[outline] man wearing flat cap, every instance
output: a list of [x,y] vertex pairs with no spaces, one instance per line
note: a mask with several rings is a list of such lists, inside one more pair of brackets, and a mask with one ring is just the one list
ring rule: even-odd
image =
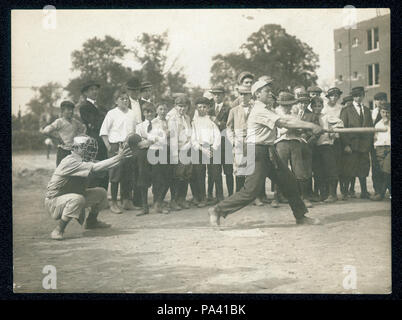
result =
[[[342,143],[343,153],[343,175],[345,176],[346,182],[342,190],[343,199],[347,198],[348,183],[358,176],[360,182],[361,190],[360,198],[364,199],[368,199],[370,196],[367,189],[366,179],[369,173],[370,167],[370,159],[369,154],[372,149],[373,143],[373,133],[363,134],[344,133],[340,135]],[[362,101],[365,95],[364,87],[354,87],[350,94],[353,98],[353,102],[348,104],[342,111],[340,117],[344,124],[344,128],[365,127],[373,127],[372,117],[369,108],[363,105]]]
[[[213,97],[214,103],[215,124],[217,125],[222,135],[221,140],[220,149],[221,147],[221,170],[223,169],[225,176],[226,184],[229,196],[233,194],[234,189],[233,166],[232,152],[231,145],[227,142],[226,133],[226,124],[228,119],[229,113],[231,109],[229,104],[224,101],[225,95],[225,90],[223,86],[214,86],[210,91]],[[208,182],[208,197],[212,196],[212,188]],[[224,199],[218,199],[219,201]]]
[[[100,86],[96,81],[88,81],[81,87],[81,92],[85,100],[78,105],[81,119],[86,128],[86,134],[96,140],[98,144],[98,152],[95,160],[104,160],[108,158],[106,147],[102,139],[99,135],[102,124],[107,112],[104,108],[100,107],[96,102]],[[107,170],[100,175],[91,177],[89,181],[89,187],[102,187],[107,190],[109,181]]]
[[[251,89],[251,87],[254,81],[254,76],[251,72],[247,71],[243,71],[245,72],[240,73],[237,79],[237,85],[239,86],[246,87]],[[241,97],[239,97],[233,101],[231,107],[232,108],[236,107],[237,106],[241,103]]]
[[246,139],[248,151],[256,156],[247,163],[246,181],[243,188],[238,192],[209,209],[210,223],[213,226],[219,226],[221,217],[225,217],[230,214],[239,210],[253,201],[261,190],[267,176],[280,188],[288,200],[298,224],[318,224],[319,220],[306,217],[305,215],[308,211],[300,196],[296,180],[294,176],[289,169],[280,159],[274,146],[274,143],[277,136],[277,128],[282,127],[292,129],[308,129],[312,130],[314,134],[319,134],[324,130],[319,126],[312,123],[305,122],[293,117],[281,116],[275,113],[272,109],[274,99],[270,82],[260,80],[253,84],[251,90],[256,100],[249,116],[247,124],[247,135]]

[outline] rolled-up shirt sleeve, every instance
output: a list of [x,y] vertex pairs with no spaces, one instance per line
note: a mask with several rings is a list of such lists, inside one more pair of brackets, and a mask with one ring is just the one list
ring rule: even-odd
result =
[[263,109],[265,110],[258,112],[255,116],[255,122],[263,125],[266,126],[272,130],[273,130],[275,126],[277,121],[281,118],[281,116],[267,109]]

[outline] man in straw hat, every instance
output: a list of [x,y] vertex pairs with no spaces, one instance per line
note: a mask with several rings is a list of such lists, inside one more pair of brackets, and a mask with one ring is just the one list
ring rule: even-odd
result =
[[322,128],[317,125],[286,116],[281,116],[275,113],[272,109],[272,105],[274,101],[272,91],[271,82],[259,80],[252,86],[251,91],[256,100],[248,119],[246,141],[251,152],[255,152],[255,157],[248,164],[248,169],[246,180],[243,188],[238,192],[209,209],[209,218],[211,226],[219,226],[221,217],[225,217],[230,214],[239,210],[254,200],[258,194],[267,176],[275,183],[276,183],[288,199],[294,215],[298,224],[318,224],[320,221],[304,216],[308,211],[300,196],[296,180],[288,168],[280,159],[274,146],[274,142],[277,136],[277,127],[283,127],[293,129],[310,129],[316,134],[322,133]]

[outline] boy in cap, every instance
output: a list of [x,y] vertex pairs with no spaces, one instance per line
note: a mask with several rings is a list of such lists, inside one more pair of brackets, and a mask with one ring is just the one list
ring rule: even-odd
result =
[[[126,90],[117,90],[114,95],[115,107],[107,113],[100,130],[99,134],[102,138],[107,149],[109,157],[116,155],[129,135],[135,131],[135,125],[134,112],[128,108],[130,103],[129,97]],[[133,179],[132,175],[133,169],[133,159],[127,159],[117,166],[109,170],[109,175],[112,203],[110,208],[112,212],[118,214],[123,213],[117,203],[117,197],[119,185],[120,184],[122,207],[126,210],[133,210],[134,208],[131,197],[133,185]]]
[[384,92],[379,92],[374,95],[374,104],[372,112],[372,116],[373,124],[376,125],[382,118],[380,113],[381,107],[385,105],[387,102],[387,94]]
[[[353,178],[358,177],[360,182],[361,190],[360,198],[364,199],[368,199],[370,196],[367,190],[367,186],[366,179],[369,173],[370,167],[370,162],[369,153],[372,148],[373,142],[373,134],[360,134],[346,133],[341,135],[341,139],[343,147],[343,162],[344,174],[346,181],[342,191],[343,199],[347,199],[348,185]],[[345,128],[362,127],[373,127],[372,117],[369,109],[362,104],[362,101],[365,95],[364,87],[353,87],[351,94],[353,98],[353,102],[348,104],[342,111],[340,117],[344,124]]]
[[[100,85],[93,81],[88,81],[82,86],[81,93],[85,99],[78,106],[82,122],[86,127],[86,134],[97,140],[98,148],[97,156],[96,160],[103,160],[108,158],[107,150],[102,139],[99,135],[100,129],[107,112],[108,111],[98,105],[96,101],[98,96]],[[98,187],[103,187],[106,191],[108,188],[109,180],[107,171],[103,171],[101,174],[95,176],[90,179],[89,186]]]
[[67,224],[74,218],[82,225],[85,218],[85,208],[91,208],[84,225],[85,229],[107,228],[111,225],[102,222],[97,219],[99,211],[107,207],[107,193],[105,189],[100,187],[88,188],[88,179],[91,175],[103,170],[107,170],[119,164],[123,159],[133,156],[128,148],[121,149],[118,154],[111,158],[99,162],[95,162],[97,151],[97,141],[93,138],[85,135],[75,136],[71,149],[71,154],[64,158],[54,172],[48,184],[45,202],[45,207],[53,219],[58,220],[58,224],[51,234],[51,238],[57,240],[62,240]]
[[386,102],[380,105],[380,112],[381,120],[376,123],[375,128],[387,129],[387,132],[376,132],[374,138],[374,145],[376,157],[378,164],[379,173],[377,179],[378,177],[378,193],[373,196],[370,200],[379,201],[384,199],[385,193],[388,188],[391,195],[391,130],[390,109],[391,107],[389,103]]
[[241,99],[239,105],[230,109],[226,126],[227,128],[226,135],[232,146],[233,147],[234,157],[233,167],[236,178],[236,193],[244,186],[245,176],[244,172],[245,168],[242,167],[244,163],[245,155],[244,153],[246,149],[245,139],[247,134],[247,120],[252,108],[251,98],[252,99],[251,91],[250,87],[240,86],[238,90]]
[[[139,193],[141,197],[141,201],[142,211],[137,214],[137,216],[145,215],[149,213],[148,198],[148,190],[152,183],[152,167],[147,158],[148,148],[139,150],[136,157],[135,180],[135,192]],[[155,109],[153,104],[149,103],[145,103],[142,107],[142,110],[145,120],[136,126],[136,134],[140,136],[144,141],[148,141],[151,145],[152,141],[148,139],[148,138],[152,130],[152,122],[155,117]]]
[[86,127],[79,121],[73,118],[73,111],[75,106],[72,102],[68,101],[63,101],[60,105],[61,113],[61,117],[57,119],[52,123],[46,126],[39,131],[48,136],[52,136],[52,133],[56,133],[59,138],[60,142],[58,146],[57,154],[56,159],[56,166],[58,166],[62,159],[64,159],[67,155],[71,154],[71,149],[73,142],[74,137],[85,133]]
[[198,117],[193,120],[191,141],[192,147],[194,151],[192,155],[192,176],[195,195],[194,193],[195,202],[198,207],[202,207],[206,206],[205,184],[206,172],[206,165],[208,168],[209,177],[216,188],[217,200],[223,200],[223,193],[221,169],[220,161],[217,163],[213,158],[217,157],[219,146],[221,142],[221,135],[218,127],[207,115],[209,108],[210,101],[204,97],[200,97],[194,101],[198,111]]
[[[310,201],[309,186],[309,180],[311,179],[311,152],[309,153],[310,157],[308,157],[305,149],[302,144],[307,143],[301,136],[300,130],[296,130],[284,128],[278,129],[278,137],[275,141],[276,149],[281,160],[286,164],[290,163],[291,168],[297,179],[299,187],[301,191],[301,195],[306,207],[313,207]],[[277,100],[278,106],[275,110],[278,115],[285,117],[293,117],[291,114],[291,107],[297,103],[297,101],[291,93],[285,92],[281,92]],[[275,194],[275,200],[279,203],[279,191],[276,187]]]
[[172,200],[170,205],[172,210],[188,209],[189,207],[186,201],[186,197],[188,188],[188,184],[192,175],[191,152],[191,140],[192,130],[189,116],[186,113],[188,109],[190,102],[186,95],[179,95],[175,101],[175,110],[168,119],[168,127],[170,134],[170,162],[172,166],[173,174],[171,189],[171,194]]
[[[254,76],[251,72],[245,71],[241,73],[240,73],[237,79],[237,85],[239,86],[246,87],[251,89],[251,87],[254,81]],[[232,103],[231,108],[233,108],[237,106],[241,103],[241,97],[237,97]]]

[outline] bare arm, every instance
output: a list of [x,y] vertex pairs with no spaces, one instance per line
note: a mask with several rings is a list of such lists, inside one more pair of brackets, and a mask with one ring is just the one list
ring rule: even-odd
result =
[[323,130],[323,128],[313,123],[300,120],[296,118],[288,117],[281,117],[276,121],[276,125],[281,128],[296,129],[309,129],[313,131],[313,134],[320,134]]

